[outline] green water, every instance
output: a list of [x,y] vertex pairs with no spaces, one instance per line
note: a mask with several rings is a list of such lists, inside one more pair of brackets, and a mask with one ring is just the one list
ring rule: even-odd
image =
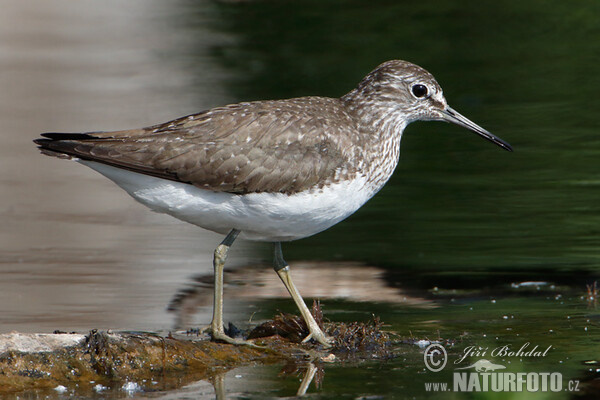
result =
[[[386,398],[425,398],[429,397],[460,398],[562,398],[585,393],[592,398],[598,395],[589,382],[597,379],[598,355],[600,348],[598,341],[598,316],[596,311],[575,293],[569,293],[568,288],[507,289],[502,297],[486,291],[467,294],[461,292],[439,296],[435,295],[437,308],[427,310],[411,309],[401,305],[366,304],[341,302],[328,304],[331,320],[366,319],[375,308],[382,319],[391,323],[389,328],[407,335],[403,339],[418,338],[440,339],[448,351],[448,364],[441,373],[430,372],[424,367],[423,350],[413,344],[399,343],[395,348],[395,358],[387,361],[366,361],[324,367],[325,374],[320,390],[310,390],[316,398],[354,398],[358,395]],[[452,387],[454,368],[465,367],[482,358],[490,360],[507,368],[499,372],[557,372],[562,374],[563,382],[560,392],[534,393],[523,392],[503,393],[434,393],[426,391],[425,384],[432,382],[446,382]],[[522,347],[526,342],[530,351],[536,344],[541,351],[550,348],[544,357],[488,356],[493,350],[507,345],[514,351]],[[280,376],[275,396],[290,396],[297,388],[297,381],[289,378],[284,385]],[[487,356],[472,356],[457,364],[468,346],[479,346],[487,350]],[[275,381],[278,371],[276,367],[264,368],[261,378],[270,382]],[[580,393],[567,392],[569,381],[578,386]]]
[[[364,74],[386,59],[402,58],[422,65],[437,77],[451,106],[512,144],[515,153],[507,153],[459,128],[438,123],[416,123],[408,127],[403,138],[400,164],[388,185],[356,214],[325,233],[284,246],[284,252],[291,261],[296,259],[361,261],[386,268],[390,284],[435,300],[436,308],[421,311],[400,305],[353,303],[329,304],[330,318],[344,320],[377,314],[403,336],[451,339],[457,344],[449,350],[452,359],[467,346],[519,346],[527,341],[542,348],[553,347],[546,358],[511,360],[507,372],[561,371],[565,380],[597,377],[583,361],[598,358],[598,311],[580,298],[600,273],[598,253],[600,234],[599,202],[600,138],[598,134],[600,33],[600,2],[575,2],[413,2],[305,1],[279,2],[216,3],[211,9],[213,29],[233,37],[231,42],[214,47],[211,54],[233,77],[226,86],[235,98],[249,100],[311,95],[339,96],[352,88]],[[429,396],[423,382],[451,381],[451,372],[436,374],[425,372],[421,351],[417,346],[399,345],[399,358],[386,362],[325,367],[324,385],[312,395],[323,398],[369,396],[408,398]],[[510,282],[547,281],[560,288],[524,291],[509,288]],[[527,393],[452,394],[452,398],[527,398]],[[436,296],[432,288],[464,290],[457,295]],[[537,394],[545,399],[572,396],[566,392]],[[194,12],[183,19],[193,26]],[[293,395],[283,389],[273,395]]]
[[408,127],[403,138],[400,165],[384,190],[351,218],[322,234],[287,247],[286,255],[295,258],[364,260],[398,270],[463,275],[463,270],[493,270],[495,274],[525,274],[581,278],[598,270],[597,244],[600,203],[595,201],[599,182],[595,173],[599,164],[600,138],[596,134],[599,84],[597,65],[600,54],[600,4],[594,2],[563,3],[559,2],[463,2],[459,5],[441,1],[416,4],[412,2],[305,1],[297,2],[267,2],[217,3],[197,10],[190,4],[181,17],[184,24],[207,23],[232,39],[212,47],[211,54],[232,77],[225,84],[234,98],[248,100],[313,95],[338,96],[350,90],[368,71],[386,59],[403,58],[427,67],[440,81],[450,105],[515,146],[511,155],[459,128],[438,123],[416,123]]

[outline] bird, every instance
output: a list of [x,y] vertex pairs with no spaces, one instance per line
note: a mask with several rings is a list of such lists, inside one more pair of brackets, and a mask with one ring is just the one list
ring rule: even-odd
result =
[[155,211],[224,235],[224,240],[213,250],[214,300],[212,321],[207,329],[213,340],[242,345],[255,345],[252,341],[227,336],[223,324],[223,272],[229,249],[238,237],[252,241],[273,242],[273,267],[294,301],[310,331],[303,341],[313,340],[325,347],[332,346],[332,338],[325,334],[314,319],[293,282],[289,266],[282,254],[281,243],[312,236],[333,226],[354,213],[380,190],[390,178],[399,162],[401,137],[407,125],[415,121],[443,121],[461,126],[508,151],[513,151],[510,145],[449,107],[442,90],[433,75],[423,68],[407,61],[391,60],[379,65],[362,79],[354,89],[339,98],[312,96],[287,99],[244,102],[214,108],[145,128],[105,132],[69,133],[44,133],[34,141],[43,154],[74,160],[98,172],[114,182],[136,200]]

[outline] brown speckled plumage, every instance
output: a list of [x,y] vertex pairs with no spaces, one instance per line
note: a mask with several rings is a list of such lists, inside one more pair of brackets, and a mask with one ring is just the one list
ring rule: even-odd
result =
[[343,109],[339,100],[315,97],[307,97],[297,99],[243,103],[217,108],[147,128],[124,131],[88,134],[89,138],[43,142],[39,143],[48,149],[160,177],[189,183],[201,188],[234,193],[267,192],[294,193],[312,186],[323,184],[326,179],[344,178],[335,172],[350,169],[348,149],[357,136],[355,123]]
[[[83,134],[43,134],[47,138],[34,141],[48,154],[73,156],[171,180],[183,182],[214,191],[241,194],[263,192],[295,193],[363,175],[376,192],[389,179],[398,161],[401,133],[406,125],[414,120],[441,119],[440,113],[446,106],[441,89],[432,75],[420,67],[404,61],[394,60],[382,64],[366,76],[353,91],[340,98],[307,97],[283,100],[240,103],[216,108],[147,128],[110,132],[94,132]],[[426,99],[418,99],[411,94],[410,86],[416,83],[426,84],[430,92]]]

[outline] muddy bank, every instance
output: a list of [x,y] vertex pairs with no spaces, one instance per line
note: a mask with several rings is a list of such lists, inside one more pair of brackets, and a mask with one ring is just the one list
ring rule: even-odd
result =
[[392,357],[390,336],[379,328],[383,325],[375,319],[366,323],[336,324],[326,324],[325,329],[334,338],[334,345],[329,349],[313,343],[301,343],[301,338],[305,336],[304,327],[299,316],[282,314],[243,335],[251,337],[260,348],[216,343],[195,334],[170,334],[163,336],[150,333],[113,332],[93,331],[86,335],[75,333],[34,334],[11,333],[0,335],[0,394],[18,393],[49,390],[62,391],[82,395],[88,393],[109,390],[133,388],[138,391],[171,390],[201,380],[213,382],[227,370],[254,363],[267,364],[281,363],[287,365],[286,369],[298,373],[305,372],[312,380],[320,364],[341,361]]

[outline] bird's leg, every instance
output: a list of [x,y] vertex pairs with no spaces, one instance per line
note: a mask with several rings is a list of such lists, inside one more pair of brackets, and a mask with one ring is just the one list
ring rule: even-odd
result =
[[209,379],[209,381],[212,385],[215,393],[215,400],[226,400],[225,379],[225,372],[220,371],[216,375]]
[[231,344],[239,344],[255,346],[252,342],[244,340],[232,338],[225,334],[223,323],[223,273],[228,251],[231,246],[240,232],[240,230],[232,229],[226,237],[215,250],[213,262],[214,268],[214,293],[213,316],[210,328],[210,333],[212,336],[213,340],[221,340]]
[[274,242],[274,269],[282,281],[299,309],[301,314],[309,329],[310,333],[303,341],[304,343],[312,338],[326,347],[330,347],[332,339],[325,335],[325,334],[320,328],[304,302],[300,294],[294,284],[291,277],[289,265],[287,263],[283,258],[280,242]]
[[307,370],[303,378],[302,377],[302,382],[297,392],[296,396],[304,396],[317,371],[317,367],[311,362],[309,362],[307,368]]

